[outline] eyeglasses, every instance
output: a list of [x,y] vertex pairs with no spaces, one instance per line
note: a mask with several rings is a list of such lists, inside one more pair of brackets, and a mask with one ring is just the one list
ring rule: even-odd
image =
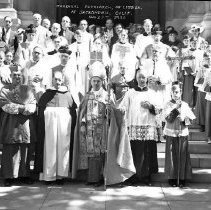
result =
[[34,50],[34,54],[41,54],[41,52],[35,51]]

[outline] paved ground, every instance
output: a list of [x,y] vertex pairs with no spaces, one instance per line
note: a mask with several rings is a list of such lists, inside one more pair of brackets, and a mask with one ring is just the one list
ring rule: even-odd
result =
[[57,185],[47,186],[40,183],[37,183],[30,186],[22,185],[10,187],[2,187],[0,182],[0,209],[6,209],[37,210],[80,210],[143,210],[187,210],[204,210],[211,209],[211,184],[192,184],[183,189],[169,187],[167,184],[154,183],[152,187],[143,186],[118,188],[108,188],[106,192],[104,191],[102,187],[96,188],[86,186],[81,183],[71,183],[61,186]]

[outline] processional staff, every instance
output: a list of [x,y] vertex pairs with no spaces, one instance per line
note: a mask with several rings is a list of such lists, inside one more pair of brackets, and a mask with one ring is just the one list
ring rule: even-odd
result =
[[104,190],[106,190],[107,186],[107,172],[108,156],[108,142],[109,134],[110,118],[110,106],[111,90],[111,74],[109,66],[106,66],[105,69],[106,69],[107,81],[107,86],[108,100],[106,110],[106,143],[105,158],[104,175]]
[[179,51],[179,52],[178,56],[174,57],[172,57],[168,56],[167,59],[168,60],[172,62],[173,61],[178,61],[179,63],[179,73],[182,73],[182,69],[183,61],[188,60],[192,60],[196,58],[192,55],[185,55],[183,56],[182,48],[180,46]]

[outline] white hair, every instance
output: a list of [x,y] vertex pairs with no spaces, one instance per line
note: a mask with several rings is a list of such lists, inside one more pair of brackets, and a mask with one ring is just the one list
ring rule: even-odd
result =
[[143,22],[144,24],[148,23],[148,24],[152,25],[152,23],[151,19],[145,19]]
[[52,27],[56,26],[55,27],[61,28],[61,25],[58,23],[53,23],[52,26]]
[[68,16],[64,16],[63,18],[62,16],[62,22],[63,20],[63,19],[67,19],[70,23],[71,22],[70,18]]
[[41,19],[42,19],[42,17],[39,13],[35,13],[34,15],[33,13],[33,18],[38,17]]

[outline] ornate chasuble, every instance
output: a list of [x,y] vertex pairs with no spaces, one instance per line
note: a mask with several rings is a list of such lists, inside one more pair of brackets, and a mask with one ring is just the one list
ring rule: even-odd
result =
[[91,66],[94,62],[98,61],[103,62],[103,53],[100,51],[92,51],[94,52],[90,52],[90,64]]
[[[82,110],[79,117],[82,117],[82,122],[80,128],[80,136],[79,157],[80,155],[79,167],[80,169],[84,169],[88,167],[88,157],[98,157],[104,153],[105,153],[106,145],[106,135],[105,131],[106,125],[106,107],[105,103],[107,98],[107,92],[102,89],[98,90],[100,91],[93,92],[89,92],[85,97],[85,102],[82,108]],[[85,109],[84,114],[83,112],[83,108]]]

